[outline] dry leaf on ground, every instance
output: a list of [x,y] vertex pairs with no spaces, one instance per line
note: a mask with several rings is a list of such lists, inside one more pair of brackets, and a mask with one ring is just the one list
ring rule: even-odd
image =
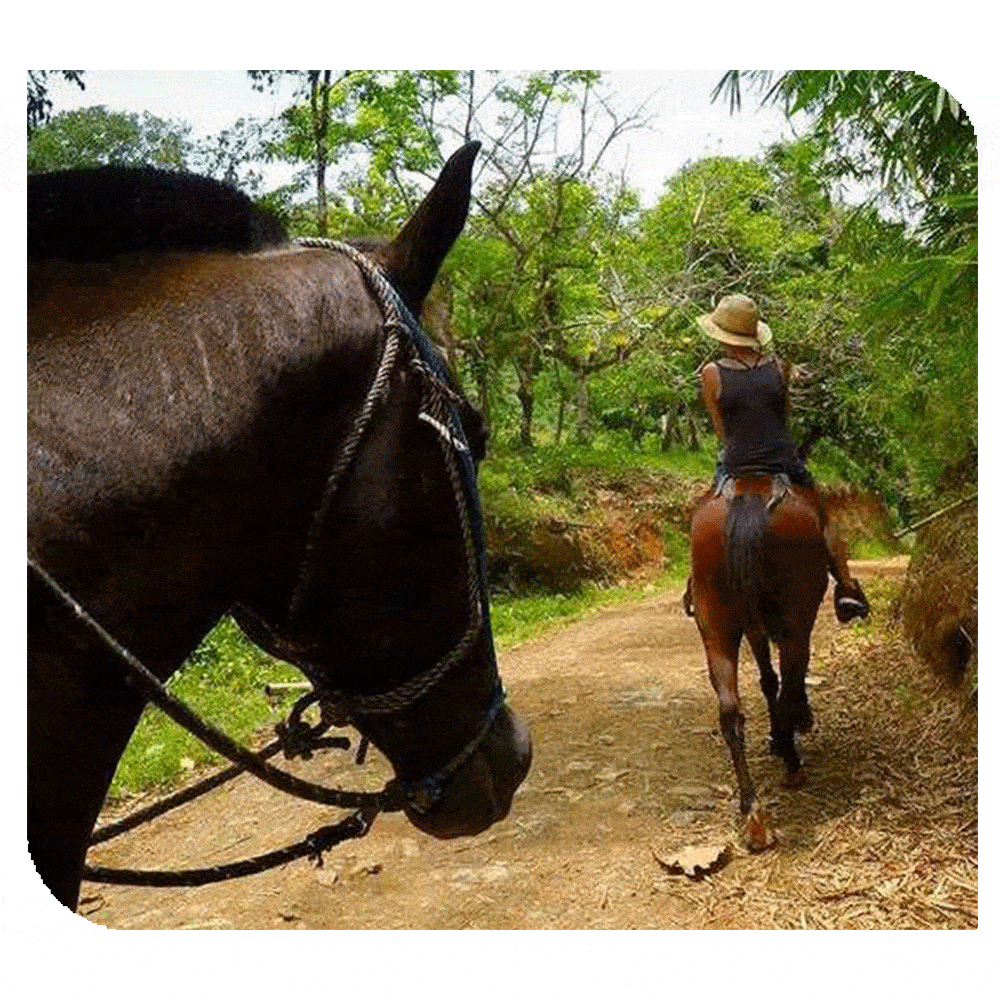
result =
[[660,865],[670,873],[676,875],[684,875],[697,880],[720,870],[730,861],[732,852],[730,845],[690,845],[670,854],[657,849],[652,851],[654,857]]

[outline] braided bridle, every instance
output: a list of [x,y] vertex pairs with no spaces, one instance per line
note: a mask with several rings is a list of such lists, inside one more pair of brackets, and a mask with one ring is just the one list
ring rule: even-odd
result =
[[319,238],[303,238],[297,241],[300,245],[335,250],[348,256],[358,267],[383,310],[385,339],[381,360],[368,393],[332,467],[307,535],[306,552],[289,608],[290,621],[300,612],[312,582],[313,554],[322,535],[330,507],[378,406],[385,400],[402,338],[410,349],[409,366],[424,382],[424,406],[418,416],[437,430],[462,529],[466,569],[469,624],[458,644],[433,667],[388,692],[371,695],[350,695],[329,690],[309,665],[307,651],[298,651],[301,667],[314,685],[322,705],[346,722],[356,716],[390,714],[402,711],[433,688],[473,647],[483,626],[482,567],[463,486],[455,458],[455,447],[468,449],[461,439],[461,426],[447,429],[458,398],[439,372],[432,369],[433,347],[421,352],[423,333],[389,282],[366,256],[347,243]]

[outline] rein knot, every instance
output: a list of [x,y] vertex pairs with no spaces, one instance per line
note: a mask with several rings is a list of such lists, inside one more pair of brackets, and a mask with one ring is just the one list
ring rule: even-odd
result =
[[311,691],[298,700],[289,715],[287,722],[279,722],[275,727],[275,733],[280,743],[285,758],[290,760],[298,756],[307,761],[312,758],[314,750],[324,748],[350,749],[350,740],[345,737],[322,737],[323,733],[332,725],[338,724],[323,711],[321,713],[321,721],[313,727],[302,718],[302,713],[312,704],[320,700],[315,692]]
[[307,857],[319,868],[323,867],[323,853],[345,840],[360,838],[367,834],[378,811],[361,809],[337,824],[320,828],[305,838],[304,844],[307,849]]

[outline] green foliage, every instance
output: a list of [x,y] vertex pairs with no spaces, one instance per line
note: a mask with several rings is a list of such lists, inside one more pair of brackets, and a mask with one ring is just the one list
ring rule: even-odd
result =
[[[264,176],[258,166],[264,158],[273,129],[269,123],[263,123],[254,119],[240,118],[230,127],[198,143],[192,155],[192,165],[195,171],[226,182],[251,195],[260,193]],[[283,201],[272,192],[269,196],[271,205],[282,205]]]
[[978,222],[977,143],[972,123],[956,99],[937,83],[915,73],[899,71],[789,71],[776,77],[765,71],[730,71],[720,82],[715,94],[727,93],[733,108],[741,103],[740,81],[747,78],[763,92],[762,102],[782,101],[790,114],[802,109],[816,117],[811,139],[822,161],[822,175],[878,181],[881,189],[880,208],[900,220],[894,230],[877,217],[874,206],[861,206],[839,240],[847,256],[846,271],[857,298],[855,313],[870,370],[869,413],[886,431],[899,468],[899,488],[917,501],[932,498],[942,471],[957,459],[977,453]]
[[908,200],[913,192],[924,201],[951,191],[965,189],[975,182],[975,132],[967,115],[955,98],[936,82],[913,72],[886,70],[839,71],[798,71],[783,72],[775,79],[771,71],[729,71],[720,82],[713,96],[728,92],[731,107],[738,108],[741,102],[740,78],[748,79],[763,94],[762,103],[781,102],[790,116],[802,110],[814,117],[813,137],[832,158],[839,174],[862,178],[876,178],[895,197]]
[[770,259],[778,249],[783,234],[781,221],[766,209],[774,200],[772,180],[760,164],[715,156],[689,165],[668,181],[665,193],[657,204],[642,220],[643,236],[657,252],[658,264],[667,272],[728,274],[735,270],[744,271],[750,263]]
[[27,132],[29,141],[35,129],[49,120],[52,104],[49,94],[49,74],[59,72],[66,81],[77,84],[81,90],[85,90],[84,71],[27,70]]
[[[431,332],[446,345],[457,372],[486,416],[495,445],[547,448],[594,445],[594,451],[660,455],[657,422],[666,417],[668,457],[679,463],[711,464],[716,445],[698,397],[696,369],[719,350],[693,323],[726,292],[753,294],[776,333],[775,350],[800,367],[790,414],[794,438],[829,475],[877,489],[902,511],[930,500],[943,467],[975,449],[977,436],[977,207],[975,134],[962,108],[938,84],[912,73],[888,71],[731,71],[718,87],[738,107],[746,84],[814,123],[802,137],[747,161],[715,156],[691,163],[666,180],[658,203],[643,213],[625,181],[601,174],[602,156],[627,131],[645,126],[641,108],[624,109],[597,71],[250,71],[251,83],[261,90],[294,78],[296,97],[274,123],[240,121],[196,149],[186,147],[187,126],[92,110],[58,118],[37,132],[28,153],[47,166],[139,158],[190,166],[243,185],[298,233],[377,235],[395,232],[453,147],[471,137],[481,140],[470,219],[439,280]],[[298,187],[261,191],[259,160],[279,156],[303,164]],[[844,180],[879,184],[878,203],[850,208],[835,194]],[[33,78],[44,100],[45,70]]]
[[[439,138],[434,131],[434,108],[438,102],[458,92],[457,71],[355,71],[307,70],[303,71],[249,71],[251,81],[258,90],[273,87],[281,76],[297,77],[296,101],[280,115],[280,133],[264,144],[268,157],[303,163],[316,184],[315,222],[298,231],[325,234],[332,230],[344,231],[346,221],[361,220],[361,227],[352,227],[355,233],[381,232],[402,222],[418,200],[419,189],[402,178],[404,170],[425,174],[440,163]],[[342,167],[336,183],[340,195],[328,204],[326,171],[329,166]],[[363,150],[368,162],[362,166],[356,155]]]
[[[524,444],[532,444],[536,403],[535,382],[546,369],[558,369],[554,383],[560,396],[560,438],[565,414],[575,415],[577,437],[584,441],[591,430],[587,383],[592,374],[625,358],[641,339],[648,323],[625,307],[615,271],[624,220],[637,211],[637,196],[618,187],[598,182],[597,170],[606,149],[619,136],[641,124],[639,115],[613,112],[601,93],[601,73],[588,70],[527,71],[522,73],[431,71],[306,71],[250,71],[253,86],[263,90],[292,74],[298,82],[297,100],[281,115],[279,135],[266,146],[268,154],[307,165],[317,194],[313,213],[297,210],[284,213],[296,233],[379,235],[397,231],[444,158],[443,143],[475,137],[484,143],[475,190],[476,208],[461,247],[447,265],[454,281],[445,276],[451,314],[448,332],[476,386],[475,396],[489,417],[492,404],[505,399],[511,374],[520,414],[518,434]],[[553,151],[558,115],[571,106],[579,116],[580,134],[562,150]]]
[[[771,148],[758,162],[715,157],[689,165],[667,183],[663,198],[640,220],[640,237],[631,280],[635,293],[662,302],[665,316],[657,337],[648,339],[635,357],[644,363],[632,372],[624,365],[615,374],[632,389],[629,404],[635,411],[682,414],[686,405],[693,425],[711,433],[697,405],[696,369],[704,360],[719,353],[719,346],[698,333],[693,321],[722,295],[738,289],[754,296],[775,333],[774,351],[796,364],[791,413],[792,437],[809,451],[821,443],[836,442],[835,455],[825,452],[839,473],[859,485],[883,487],[897,472],[889,439],[874,413],[873,388],[876,373],[864,348],[859,316],[865,302],[855,263],[844,240],[846,211],[835,203],[821,177],[819,145],[809,139]],[[623,396],[612,374],[607,380],[608,398]]]
[[47,123],[34,129],[28,140],[27,159],[29,173],[112,164],[135,165],[149,163],[172,168],[184,168],[192,151],[190,125],[161,119],[147,112],[142,114],[111,112],[103,105],[59,113]]
[[[711,447],[694,452],[685,448],[664,452],[658,446],[635,450],[627,435],[612,432],[598,435],[595,445],[583,446],[572,444],[540,444],[531,449],[501,444],[493,446],[479,473],[479,484],[486,509],[492,507],[496,497],[504,493],[520,498],[522,512],[538,515],[538,501],[559,505],[562,499],[576,499],[576,483],[594,476],[608,482],[625,481],[640,471],[676,473],[679,477],[695,479],[710,478],[715,467],[715,448]],[[553,506],[553,510],[565,515],[566,506]]]
[[[427,171],[439,162],[436,142],[426,126],[428,109],[437,101],[457,92],[457,75],[455,71],[346,71],[330,82],[321,84],[328,112],[325,122],[316,118],[314,105],[316,96],[311,90],[308,97],[283,112],[286,133],[276,151],[289,158],[309,161],[315,155],[316,127],[325,125],[325,138],[329,163],[339,163],[361,147],[369,152],[369,173],[374,176],[384,176],[400,170]],[[317,83],[316,71],[306,71],[311,86]]]

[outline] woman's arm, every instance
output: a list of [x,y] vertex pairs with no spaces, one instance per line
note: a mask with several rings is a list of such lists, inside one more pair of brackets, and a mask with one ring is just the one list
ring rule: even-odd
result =
[[711,419],[715,432],[720,443],[724,443],[725,439],[724,427],[718,401],[721,390],[721,379],[717,365],[714,361],[706,364],[700,369],[701,396]]

